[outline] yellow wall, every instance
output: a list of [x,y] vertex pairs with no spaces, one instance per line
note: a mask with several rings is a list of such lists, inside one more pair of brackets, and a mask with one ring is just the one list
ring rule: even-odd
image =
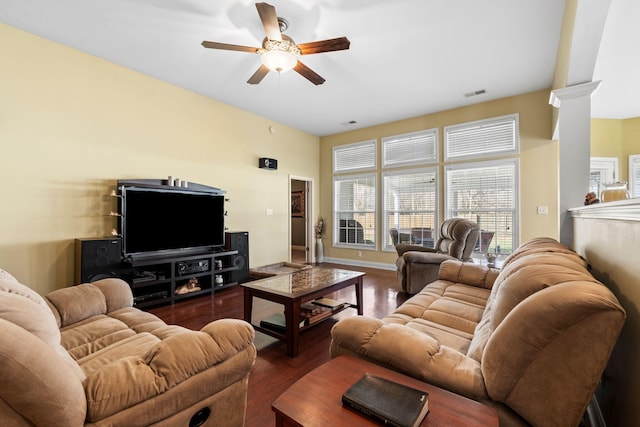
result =
[[626,119],[622,121],[622,154],[625,158],[624,162],[628,168],[628,156],[640,154],[640,117],[635,117],[637,118]]
[[[358,257],[358,250],[331,247],[332,237],[332,150],[334,146],[374,139],[378,141],[378,159],[382,159],[380,138],[424,129],[439,128],[439,148],[442,159],[443,147],[442,131],[444,126],[514,113],[519,113],[520,137],[520,217],[519,240],[523,242],[537,236],[546,236],[558,238],[558,152],[557,141],[550,140],[552,107],[548,104],[549,90],[543,90],[536,92],[423,116],[333,135],[321,138],[320,157],[321,179],[320,185],[321,193],[320,197],[321,215],[327,219],[327,234],[325,240],[325,257],[394,265],[396,257],[395,252],[373,251],[361,251],[363,257]],[[549,215],[537,215],[537,209],[539,205],[549,206]],[[444,164],[440,163],[439,172],[440,176],[439,180],[441,191],[443,187]],[[444,202],[440,200],[440,218],[442,218]],[[380,233],[377,237],[379,248],[383,240]],[[379,169],[378,182],[382,182]],[[378,224],[382,224],[382,218],[378,217]]]
[[629,155],[640,154],[640,117],[620,120],[618,119],[603,119],[595,118],[591,120],[591,157],[617,157],[619,161],[620,176],[617,180],[628,182],[628,159]]
[[[41,294],[73,283],[74,261],[73,239],[103,236],[115,226],[113,219],[103,216],[113,209],[113,198],[106,197],[119,179],[164,178],[170,175],[189,181],[225,189],[229,197],[227,227],[235,231],[248,231],[250,239],[250,266],[258,266],[289,259],[289,174],[319,181],[319,138],[193,93],[49,41],[0,24],[0,51],[3,57],[0,72],[0,183],[2,202],[0,213],[0,266]],[[278,158],[279,170],[269,171],[257,168],[259,157]],[[277,127],[274,135],[268,131],[269,126]],[[266,208],[273,209],[273,215],[266,216]]]

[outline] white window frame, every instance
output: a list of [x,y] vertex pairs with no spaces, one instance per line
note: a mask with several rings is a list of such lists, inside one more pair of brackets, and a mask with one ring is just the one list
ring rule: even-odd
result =
[[[332,151],[333,173],[336,174],[348,172],[358,172],[362,171],[375,170],[377,166],[377,140],[374,139],[355,143],[335,146]],[[339,158],[342,154],[345,158],[351,157],[355,164],[351,167],[347,166],[340,166],[341,162]]]
[[[393,176],[408,175],[428,173],[433,173],[434,179],[433,183],[435,195],[435,201],[433,209],[433,218],[432,235],[435,242],[439,221],[438,213],[439,203],[439,186],[438,167],[424,167],[426,168],[392,171],[385,171],[382,175],[382,206],[381,211],[383,227],[383,236],[381,240],[381,244],[383,247],[383,251],[395,251],[389,232],[391,228],[391,224],[389,224],[386,206],[387,206],[387,202],[388,192],[386,187],[387,183],[385,178]],[[432,245],[426,247],[434,247]]]
[[629,155],[629,165],[628,169],[629,183],[629,189],[632,198],[636,197],[640,197],[640,154],[633,155]]
[[[337,175],[333,177],[333,204],[332,208],[333,214],[333,241],[332,243],[334,247],[349,248],[354,248],[368,250],[376,250],[378,229],[377,225],[378,219],[378,212],[377,195],[378,193],[377,172],[364,174],[354,175]],[[337,190],[337,183],[343,181],[350,181],[364,178],[373,180],[374,207],[372,211],[346,211],[338,210],[340,193]],[[340,213],[351,212],[355,214],[359,212],[372,215],[373,221],[372,244],[354,242],[356,243],[339,242],[340,234]]]
[[596,189],[591,186],[591,179],[590,182],[589,190],[595,192],[598,197],[603,189],[603,185],[606,184],[616,182],[619,176],[619,159],[616,157],[590,157],[590,175],[596,175],[599,177],[598,182],[598,188]]
[[[510,158],[508,159],[495,160],[479,162],[471,162],[447,165],[445,166],[444,199],[444,206],[445,218],[450,218],[457,215],[452,214],[450,196],[449,192],[450,186],[450,172],[460,170],[504,166],[509,165],[513,166],[514,174],[513,214],[512,227],[512,250],[515,250],[519,244],[519,158]],[[481,229],[484,226],[480,224]]]
[[[432,164],[438,162],[438,128],[434,128],[408,133],[381,138],[382,148],[382,167],[385,168],[426,164]],[[391,153],[400,154],[394,158]]]
[[[515,113],[507,115],[469,122],[444,127],[444,151],[445,161],[452,161],[478,159],[490,157],[519,154],[519,114]],[[484,130],[498,126],[506,126],[512,127],[511,135],[510,139],[502,138],[498,135],[493,135],[493,140],[499,140],[504,139],[505,143],[501,145],[496,145],[492,150],[487,150],[486,146],[481,144],[482,140],[487,140]],[[465,154],[457,154],[451,149],[452,135],[464,133],[468,134],[463,138],[473,142],[470,146],[473,145],[478,147],[477,152],[469,151]]]

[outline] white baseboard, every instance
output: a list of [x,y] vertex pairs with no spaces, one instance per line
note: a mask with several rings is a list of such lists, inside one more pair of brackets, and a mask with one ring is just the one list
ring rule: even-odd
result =
[[374,262],[360,261],[351,259],[347,259],[333,258],[325,257],[324,260],[325,262],[330,263],[341,264],[353,266],[358,266],[370,268],[375,268],[385,270],[395,271],[396,269],[395,264],[391,264]]

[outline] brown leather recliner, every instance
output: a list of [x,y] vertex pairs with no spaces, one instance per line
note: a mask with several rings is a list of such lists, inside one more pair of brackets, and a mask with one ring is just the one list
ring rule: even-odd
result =
[[463,218],[452,218],[445,221],[441,224],[438,239],[434,248],[408,244],[399,244],[395,246],[398,256],[396,261],[397,271],[397,277],[404,291],[410,294],[414,294],[422,290],[426,284],[437,280],[440,265],[444,260],[456,259],[464,261],[469,261],[474,248],[477,242],[480,230],[478,224]]

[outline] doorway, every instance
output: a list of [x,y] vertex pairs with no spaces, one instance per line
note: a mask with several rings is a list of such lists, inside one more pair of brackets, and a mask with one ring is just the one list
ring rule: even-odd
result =
[[296,177],[290,177],[291,208],[290,225],[290,259],[292,263],[308,264],[312,262],[312,241],[313,213],[312,182],[310,178]]

